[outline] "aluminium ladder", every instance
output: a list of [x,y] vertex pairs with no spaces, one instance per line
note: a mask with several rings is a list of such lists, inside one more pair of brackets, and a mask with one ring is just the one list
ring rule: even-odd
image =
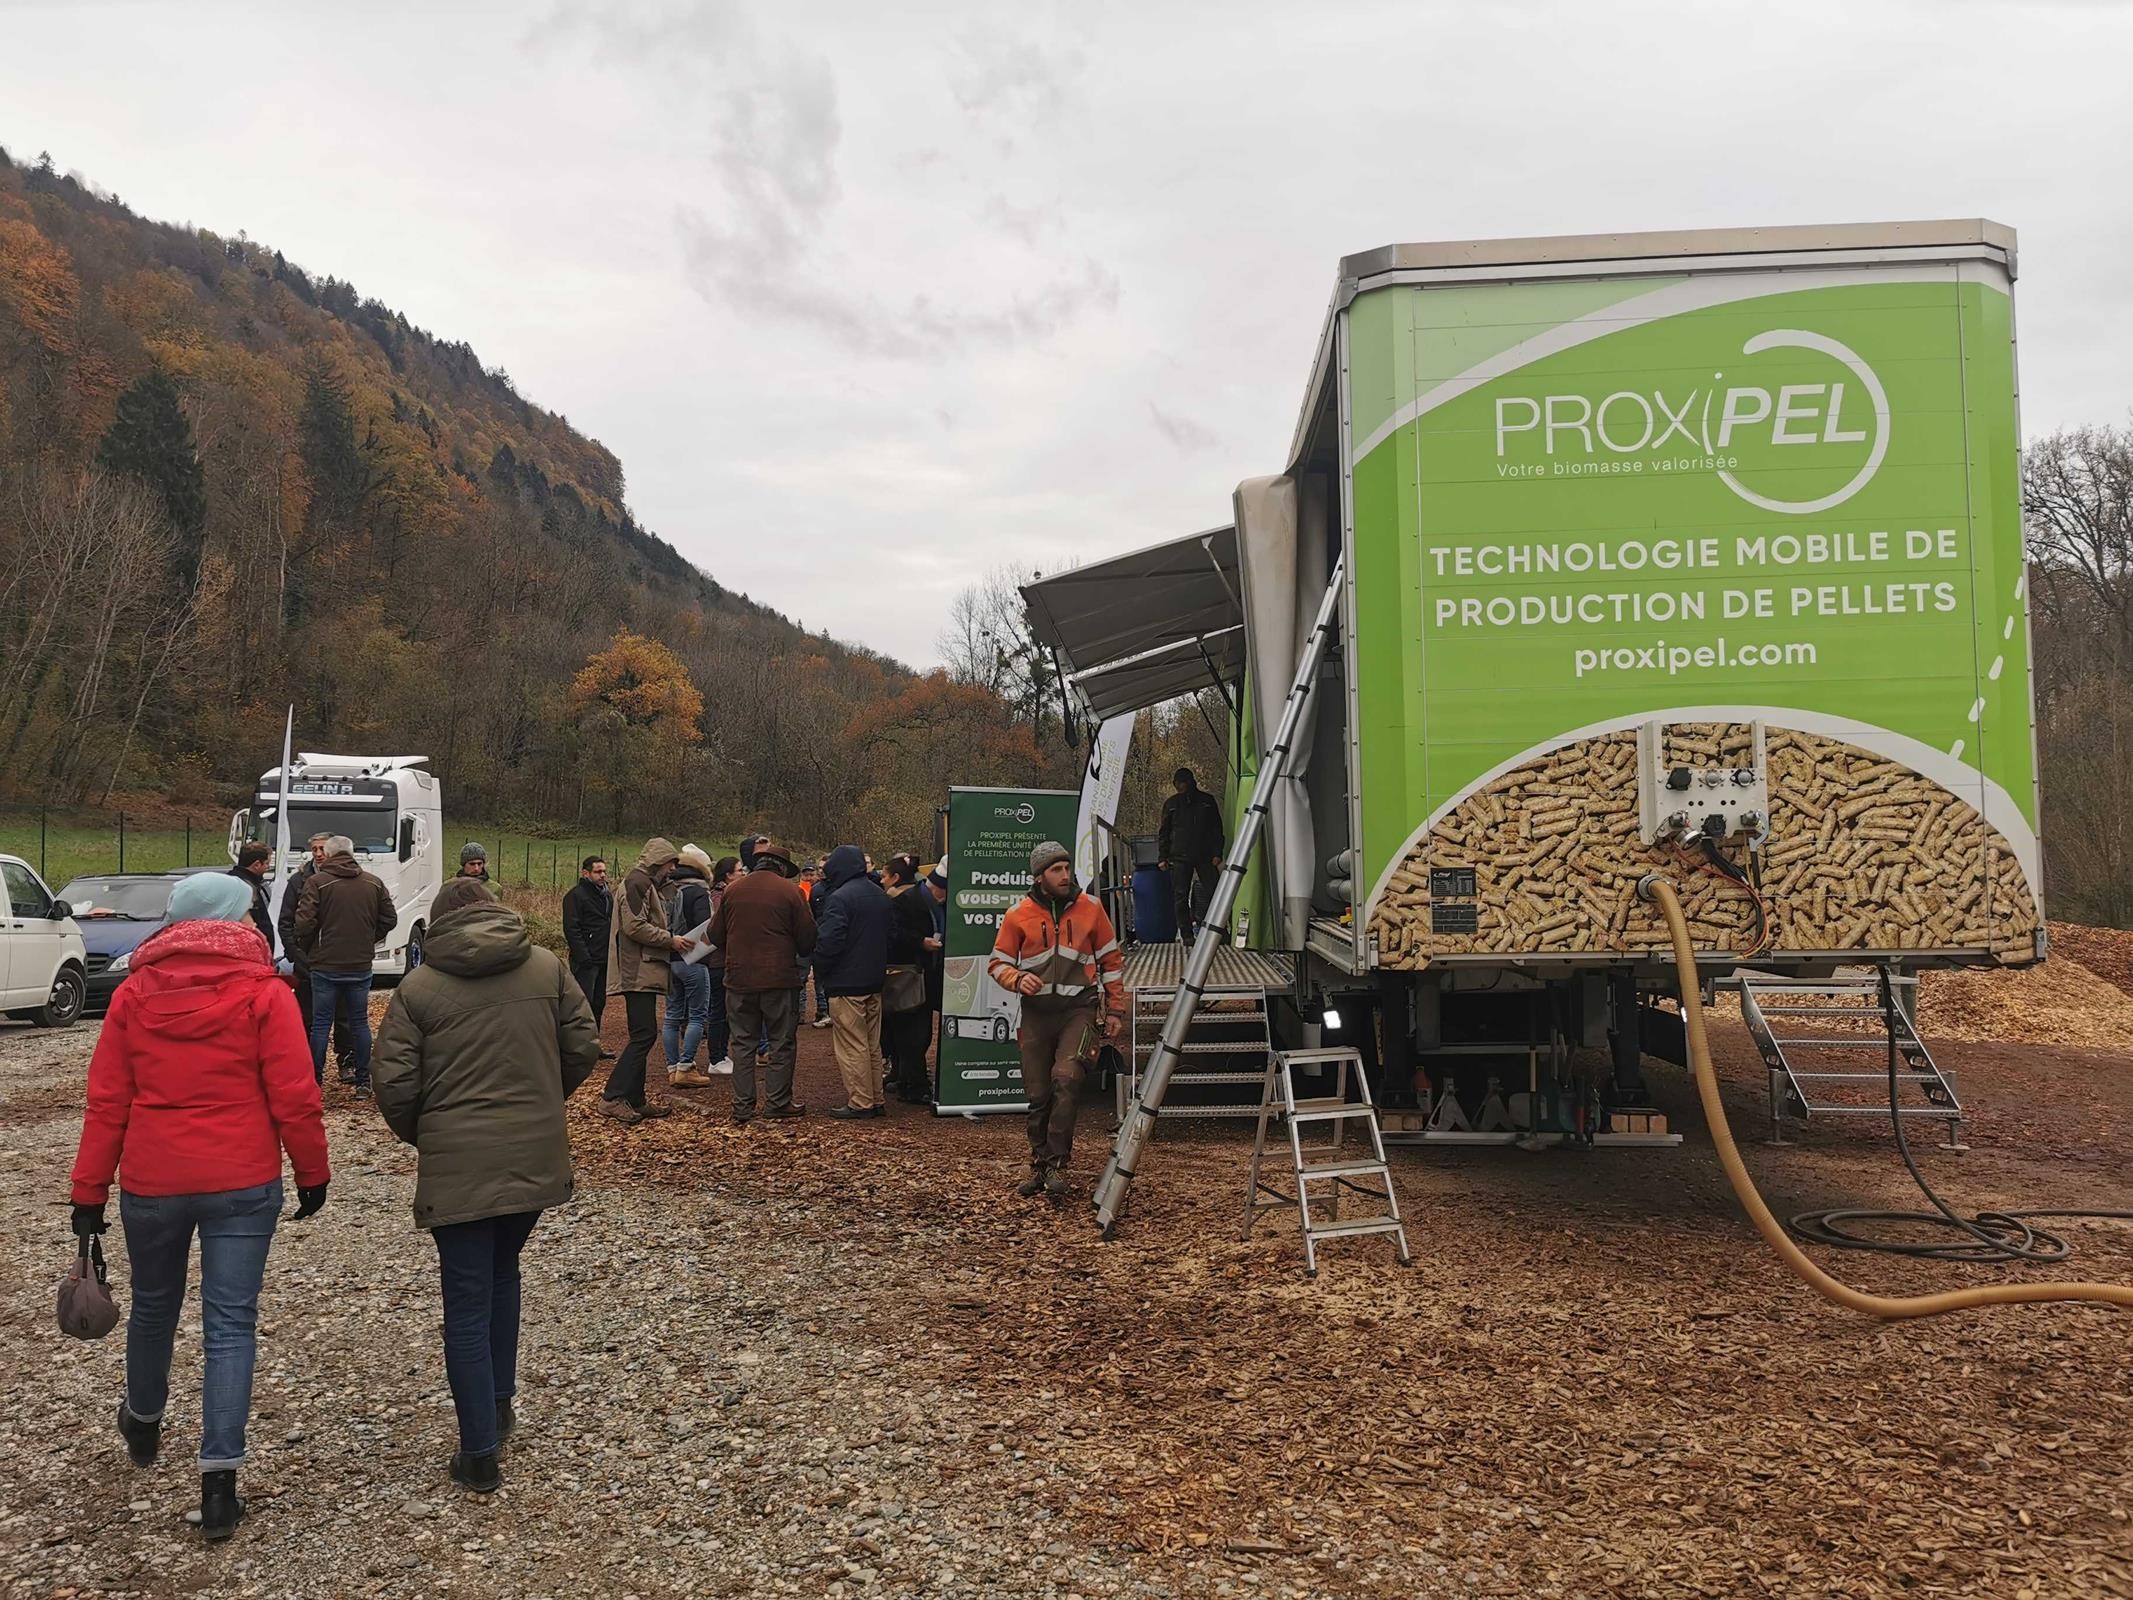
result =
[[[1742,972],[1739,981],[1743,1019],[1763,1059],[1770,1084],[1771,1143],[1783,1143],[1785,1116],[1889,1116],[1888,1091],[1892,1068],[1898,1095],[1896,1115],[1944,1120],[1946,1149],[1960,1150],[1962,1109],[1952,1075],[1934,1061],[1899,994],[1900,983],[1884,965],[1872,973],[1813,982],[1792,982]],[[1800,1029],[1837,1018],[1847,1025],[1872,1024],[1872,1031],[1852,1034],[1802,1033]],[[1858,1051],[1877,1051],[1884,1059],[1873,1068],[1855,1064]]]
[[1289,774],[1293,747],[1317,690],[1318,677],[1344,584],[1345,558],[1334,563],[1312,626],[1300,649],[1298,665],[1270,748],[1263,754],[1247,808],[1231,842],[1157,1045],[1122,1118],[1112,1154],[1092,1194],[1102,1235],[1110,1238],[1122,1214],[1139,1161],[1152,1134],[1172,1074],[1181,1058],[1181,1048],[1200,1006],[1216,950],[1221,946],[1242,879],[1261,835],[1276,785]]
[[[1304,1248],[1306,1277],[1317,1277],[1317,1242],[1327,1238],[1392,1234],[1399,1264],[1410,1267],[1412,1262],[1367,1079],[1358,1050],[1351,1048],[1322,1048],[1273,1053],[1266,1067],[1250,1170],[1250,1184],[1241,1237],[1248,1239],[1262,1213],[1292,1206],[1297,1210]],[[1278,1114],[1286,1123],[1294,1182],[1293,1195],[1261,1179],[1269,1119]],[[1295,1080],[1298,1068],[1316,1074],[1331,1070],[1335,1078],[1331,1094],[1298,1099]],[[1340,1201],[1343,1191],[1384,1203],[1384,1212],[1341,1220]],[[1305,1146],[1302,1130],[1305,1124],[1326,1124],[1331,1137],[1325,1145]],[[1349,1124],[1361,1123],[1367,1148],[1352,1158],[1346,1149]],[[1328,1208],[1323,1222],[1313,1213],[1314,1203]],[[1360,1099],[1349,1098],[1351,1081]],[[1313,1183],[1328,1185],[1314,1194]]]

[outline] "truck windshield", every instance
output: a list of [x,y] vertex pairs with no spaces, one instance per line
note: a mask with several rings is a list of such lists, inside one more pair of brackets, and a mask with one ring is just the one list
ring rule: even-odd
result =
[[[346,835],[359,853],[390,854],[397,850],[397,814],[391,806],[319,806],[291,803],[289,834],[292,848],[302,850],[313,833]],[[272,845],[277,833],[277,808],[270,802],[254,807],[247,837]]]

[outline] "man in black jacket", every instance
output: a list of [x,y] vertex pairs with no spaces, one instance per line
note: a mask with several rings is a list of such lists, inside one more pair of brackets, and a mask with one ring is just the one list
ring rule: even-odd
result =
[[[606,861],[593,854],[582,861],[580,879],[563,898],[562,919],[570,969],[591,1010],[597,1030],[602,1022],[606,995],[607,963],[613,904]],[[605,1059],[615,1055],[602,1044],[600,1054]]]
[[[295,936],[294,925],[303,890],[317,871],[330,835],[322,832],[313,834],[307,842],[311,858],[287,883],[276,923],[277,949],[291,964],[295,990],[308,1039],[313,1019],[313,995],[309,966]],[[346,1020],[337,1017],[332,1032],[332,1053],[336,1064],[338,1082],[354,1083],[352,1033]]]
[[270,897],[266,882],[275,851],[272,846],[258,842],[248,842],[239,847],[236,863],[229,871],[229,875],[244,881],[252,893],[252,903],[249,915],[251,921],[267,941],[270,957],[278,955],[282,947],[277,940],[275,924],[270,914]]
[[831,1110],[830,1116],[848,1120],[884,1117],[882,1089],[882,996],[888,963],[893,909],[886,892],[867,875],[864,853],[854,844],[833,849],[827,860],[822,881],[826,886],[813,958],[817,987],[828,995],[833,1051],[847,1091],[847,1105]]
[[1226,845],[1226,831],[1220,805],[1212,795],[1200,789],[1190,768],[1180,767],[1174,774],[1174,794],[1163,803],[1158,840],[1159,863],[1171,876],[1179,941],[1188,943],[1195,935],[1216,884]]

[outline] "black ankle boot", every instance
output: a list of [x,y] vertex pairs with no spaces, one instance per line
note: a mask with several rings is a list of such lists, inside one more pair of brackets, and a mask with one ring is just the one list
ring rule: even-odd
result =
[[509,1440],[515,1429],[515,1413],[511,1398],[500,1398],[496,1404],[497,1433],[499,1445]]
[[210,1541],[226,1540],[232,1535],[245,1510],[244,1504],[236,1492],[236,1473],[234,1468],[201,1473],[201,1533]]
[[146,1468],[153,1465],[158,1455],[160,1438],[160,1422],[146,1422],[133,1417],[122,1398],[117,1411],[117,1427],[125,1442],[129,1457],[135,1466]]
[[455,1452],[451,1459],[449,1471],[453,1481],[463,1487],[477,1493],[494,1493],[502,1484],[494,1451],[480,1455],[470,1455],[463,1452]]

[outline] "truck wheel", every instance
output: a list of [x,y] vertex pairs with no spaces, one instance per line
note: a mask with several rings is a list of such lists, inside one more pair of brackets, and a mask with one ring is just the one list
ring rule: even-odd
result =
[[418,921],[411,930],[409,939],[404,951],[403,964],[403,975],[412,972],[423,964],[423,951],[424,925]]
[[64,1028],[73,1026],[81,1017],[85,1003],[85,982],[80,970],[72,966],[62,968],[55,981],[48,1001],[28,1014],[35,1025],[46,1028]]

